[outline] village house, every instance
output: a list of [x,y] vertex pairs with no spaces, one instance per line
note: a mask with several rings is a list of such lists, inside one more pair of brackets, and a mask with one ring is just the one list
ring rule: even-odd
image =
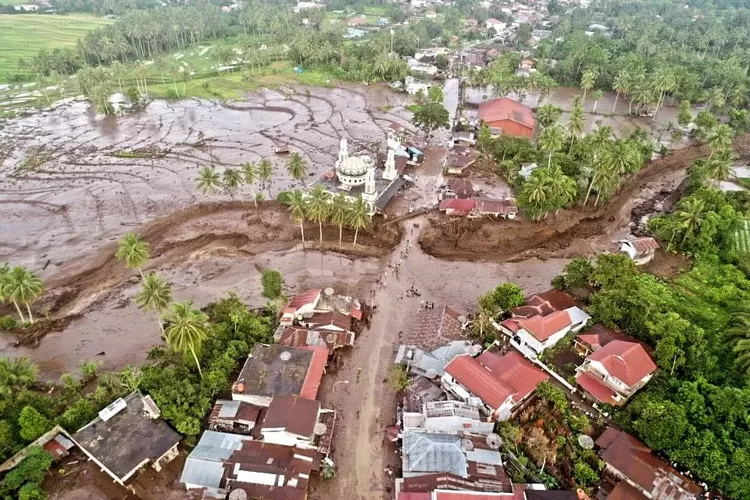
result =
[[271,401],[260,427],[261,439],[266,442],[286,446],[292,446],[307,449],[314,449],[325,455],[329,453],[336,414],[334,410],[322,409],[319,402],[298,396],[277,396]]
[[431,47],[415,51],[414,59],[420,60],[427,59],[433,62],[437,56],[448,56],[450,53],[450,49],[443,47]]
[[[362,316],[361,306],[358,301],[350,297],[335,294],[333,288],[322,289],[312,289],[293,297],[283,310],[279,321],[282,326],[291,326],[296,322],[304,324],[312,324],[307,328],[315,328],[315,324],[322,324],[335,321],[338,325],[349,325],[349,328],[341,328],[332,325],[325,329],[336,331],[347,331],[351,329],[351,319],[361,320]],[[347,316],[349,320],[343,319],[343,316],[325,316],[324,313],[336,313]]]
[[547,374],[535,367],[520,354],[513,350],[502,356],[486,350],[476,358],[466,355],[456,356],[446,367],[441,382],[443,389],[462,401],[468,402],[480,408],[483,413],[498,421],[508,420],[517,409],[531,396],[538,385],[549,378]]
[[321,9],[325,9],[326,5],[325,4],[312,1],[298,1],[296,5],[293,9],[293,13],[298,13],[304,10]]
[[650,237],[642,237],[644,238],[619,240],[620,252],[625,254],[638,265],[643,265],[649,262],[653,259],[656,250],[659,246],[655,239]]
[[98,417],[75,433],[71,438],[89,459],[95,463],[117,483],[123,485],[142,468],[149,464],[158,472],[178,455],[178,445],[182,437],[160,418],[160,410],[151,398],[136,391],[123,398],[119,398],[98,413]]
[[610,426],[596,441],[600,457],[606,464],[605,475],[617,482],[608,499],[623,500],[633,500],[642,498],[658,500],[696,500],[702,497],[702,489],[695,483],[654,455],[647,446],[632,436]]
[[455,340],[468,340],[470,336],[464,328],[465,319],[455,310],[444,305],[429,309],[425,308],[418,311],[413,325],[410,331],[404,336],[403,343],[430,352]]
[[414,58],[409,58],[407,61],[407,65],[412,72],[422,73],[430,76],[434,76],[438,74],[440,70],[437,66],[430,64],[421,62]]
[[212,409],[209,415],[208,424],[208,428],[213,431],[226,432],[247,435],[252,435],[259,438],[259,428],[258,424],[263,421],[265,414],[266,408],[261,406],[251,404],[240,401],[228,400],[217,400]]
[[289,396],[298,395],[308,399],[316,399],[328,357],[328,349],[318,347],[305,347],[299,348],[273,344],[256,343],[244,364],[237,380],[232,387],[232,399],[268,408],[275,396]]
[[628,336],[601,324],[597,323],[584,330],[574,338],[574,348],[579,355],[584,358],[590,354],[599,350],[613,340],[629,340]]
[[489,29],[493,30],[497,33],[501,32],[506,28],[507,24],[504,22],[494,18],[489,18],[485,23],[485,28],[489,30]]
[[457,131],[459,132],[454,132],[451,139],[452,147],[461,145],[466,146],[473,146],[477,143],[474,133],[469,131]]
[[404,391],[403,402],[403,408],[405,412],[417,412],[422,411],[424,404],[431,402],[446,400],[446,396],[440,387],[424,376],[416,376],[411,379]]
[[518,346],[530,348],[534,353],[539,354],[546,349],[553,346],[570,332],[578,332],[585,326],[591,318],[588,314],[577,306],[575,301],[569,295],[553,290],[542,294],[537,294],[526,301],[524,305],[511,310],[512,318],[502,321],[498,326],[500,331],[510,337]]
[[481,352],[481,346],[474,346],[471,341],[465,340],[461,340],[451,342],[432,351],[425,351],[416,346],[404,345],[399,346],[395,360],[395,364],[405,365],[411,374],[424,376],[431,379],[442,377],[445,371],[445,366],[457,355],[471,353],[475,355]]
[[351,27],[355,27],[360,26],[367,24],[367,21],[365,17],[360,15],[356,15],[358,16],[351,17],[346,20],[346,22],[347,26]]
[[455,175],[461,175],[476,162],[476,156],[469,154],[457,154],[453,152],[449,152],[444,161],[444,169],[445,173]]
[[624,404],[632,395],[646,384],[652,377],[657,368],[644,348],[638,343],[619,340],[613,340],[586,358],[583,364],[576,369],[576,383],[598,401],[607,404],[618,406]]
[[294,347],[298,347],[313,346],[327,349],[330,358],[333,353],[340,348],[353,346],[355,338],[354,332],[348,331],[328,331],[324,329],[319,329],[311,330],[295,326],[289,326],[278,330],[274,337],[274,342],[277,344]]
[[494,428],[494,422],[483,421],[477,408],[466,403],[458,401],[452,400],[448,401],[438,401],[425,403],[421,412],[403,412],[403,430],[420,429],[440,433],[468,433],[486,436],[492,433]]
[[431,83],[422,81],[416,79],[412,76],[408,76],[405,80],[405,86],[404,88],[407,94],[411,95],[415,95],[421,92],[426,95],[430,87],[432,86]]
[[509,98],[499,98],[480,103],[478,109],[478,118],[489,126],[491,131],[495,136],[502,135],[508,135],[519,137],[532,138],[535,127],[535,120],[533,111],[529,107]]
[[474,187],[470,180],[461,178],[450,178],[446,180],[446,184],[442,188],[440,195],[440,200],[454,198],[464,199],[473,197],[474,193]]
[[518,211],[515,199],[496,200],[485,198],[471,198],[465,199],[453,198],[442,200],[439,205],[439,210],[450,216],[455,216],[475,218],[477,217],[490,216],[506,218],[512,220],[516,218]]

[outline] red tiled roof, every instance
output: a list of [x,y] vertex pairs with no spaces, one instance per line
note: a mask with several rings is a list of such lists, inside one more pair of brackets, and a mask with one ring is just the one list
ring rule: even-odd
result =
[[621,380],[631,387],[645,377],[654,372],[657,368],[646,351],[641,345],[637,343],[618,340],[613,340],[601,349],[588,356],[588,360],[598,361],[606,368],[609,374]]
[[498,356],[490,352],[486,352],[475,359],[468,355],[460,355],[456,357],[446,366],[445,370],[470,392],[478,397],[493,409],[498,409],[509,396],[514,396],[514,401],[520,401],[530,394],[542,381],[547,380],[548,376],[533,366],[516,352],[511,352],[503,356]]
[[466,213],[470,213],[474,208],[476,204],[475,200],[471,199],[462,199],[454,198],[440,201],[439,210],[444,211],[450,210],[455,212]]
[[535,121],[533,111],[528,107],[517,101],[507,98],[500,98],[484,102],[479,104],[478,111],[478,115],[480,119],[488,123],[505,120],[513,121],[525,127],[533,129],[535,125]]
[[643,254],[655,249],[659,248],[657,241],[653,238],[649,237],[639,238],[640,239],[631,240],[631,242],[638,255]]
[[321,291],[320,289],[312,289],[307,291],[302,294],[294,296],[288,304],[286,309],[291,309],[296,310],[305,305],[312,304],[315,302]]
[[290,433],[310,438],[313,434],[314,428],[318,421],[318,415],[320,408],[320,402],[293,395],[289,396],[277,396],[273,398],[269,406],[262,426],[262,430],[278,429],[283,429]]
[[314,328],[318,329],[327,326],[334,326],[347,331],[351,330],[351,318],[349,315],[341,313],[337,311],[328,311],[326,312],[314,313],[308,318],[303,319],[301,322],[308,325],[314,325]]
[[521,320],[518,322],[521,327],[542,342],[546,340],[556,333],[572,324],[570,316],[567,311],[556,311],[546,316],[536,316],[526,319]]
[[604,326],[599,323],[588,328],[576,337],[577,340],[590,346],[593,351],[597,351],[612,341],[617,339],[621,339],[625,337],[624,335]]
[[448,156],[447,163],[449,168],[458,169],[464,169],[472,165],[476,160],[473,156],[461,155],[451,154]]
[[318,392],[327,362],[328,354],[328,349],[317,347],[305,347],[303,348],[314,352],[300,392],[301,397],[316,401]]
[[516,213],[517,211],[515,200],[510,199],[502,200],[483,198],[476,198],[477,209],[480,213],[498,215],[507,215],[511,213]]
[[517,320],[512,319],[508,319],[501,322],[501,325],[505,327],[509,330],[514,333],[516,333],[520,330],[520,326]]
[[355,319],[360,320],[362,319],[362,310],[358,307],[355,305],[353,303],[350,309],[350,313],[351,317]]
[[615,392],[589,372],[581,372],[576,377],[576,383],[600,402],[613,405],[616,404],[615,397]]
[[462,491],[439,490],[435,492],[434,500],[487,500],[510,499],[514,499],[514,493],[482,493]]
[[426,351],[431,351],[452,341],[465,339],[469,336],[462,328],[462,324],[459,318],[461,314],[445,305],[429,309],[420,309],[417,314],[413,325],[408,334],[403,338],[403,343],[416,346]]
[[397,500],[431,500],[431,492],[400,492]]
[[574,298],[567,293],[556,290],[551,290],[535,295],[526,299],[524,305],[512,309],[513,316],[519,318],[528,318],[535,315],[546,316],[556,311],[561,311],[578,305]]
[[608,500],[645,500],[648,498],[638,490],[626,482],[621,480],[615,487],[609,495]]

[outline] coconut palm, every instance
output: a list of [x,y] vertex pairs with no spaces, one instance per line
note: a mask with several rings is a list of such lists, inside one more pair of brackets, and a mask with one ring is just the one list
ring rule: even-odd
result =
[[147,311],[157,311],[159,314],[159,326],[163,334],[165,332],[161,321],[161,317],[169,305],[172,299],[172,289],[170,284],[154,273],[150,272],[145,278],[143,282],[141,291],[136,296],[136,302],[139,307]]
[[548,155],[548,168],[551,168],[551,159],[553,154],[562,148],[564,141],[564,132],[561,126],[557,124],[543,130],[539,138],[538,143],[539,148]]
[[750,376],[750,314],[744,311],[734,316],[731,320],[727,332],[727,336],[731,343],[732,349],[736,356],[734,362],[739,371]]
[[557,213],[560,208],[567,208],[576,199],[577,189],[576,181],[572,178],[564,174],[560,167],[556,167],[545,180],[547,190]]
[[577,96],[574,100],[570,116],[570,120],[568,126],[568,130],[572,144],[573,139],[579,137],[584,130],[585,124],[585,120],[584,113],[580,97]]
[[3,294],[7,299],[13,303],[22,321],[25,319],[18,304],[24,304],[27,310],[29,322],[33,324],[34,319],[29,305],[44,292],[44,286],[42,280],[35,274],[20,266],[16,266],[8,271],[3,278],[4,283],[3,290]]
[[732,173],[732,156],[730,152],[723,152],[723,153],[709,158],[706,162],[706,170],[709,178],[713,179],[716,187],[721,181],[725,181],[731,177]]
[[307,207],[304,195],[302,191],[298,189],[293,190],[284,199],[283,203],[287,205],[293,220],[299,222],[303,247],[305,242],[304,233],[304,222],[307,217]]
[[322,248],[323,242],[322,227],[322,223],[328,219],[331,209],[330,202],[330,194],[324,190],[320,184],[316,184],[309,194],[306,200],[308,217],[313,221],[319,223],[320,247]]
[[371,221],[369,206],[365,200],[360,197],[358,197],[351,206],[348,219],[349,226],[355,230],[355,233],[353,243],[355,248],[359,230],[368,227]]
[[125,263],[126,267],[138,270],[143,279],[142,266],[150,259],[150,249],[149,244],[142,239],[137,233],[129,232],[120,239],[118,249],[115,255],[117,259]]
[[175,302],[167,313],[164,318],[169,324],[165,331],[165,336],[168,344],[173,351],[185,354],[190,353],[193,357],[202,379],[202,372],[196,351],[208,337],[208,333],[206,329],[206,324],[208,320],[208,316],[196,309],[192,308],[192,302],[188,301],[186,302]]
[[707,141],[711,150],[710,159],[715,153],[729,150],[732,144],[732,139],[734,134],[732,128],[728,125],[722,124],[714,127],[710,130],[707,137]]
[[211,192],[215,192],[221,185],[220,177],[211,167],[204,167],[199,170],[199,174],[196,180],[196,187],[205,194]]
[[587,91],[594,87],[593,86],[597,77],[596,73],[592,71],[585,71],[582,75],[580,85],[584,92],[582,99],[585,102]]
[[697,198],[686,198],[680,204],[676,216],[679,225],[684,231],[684,235],[680,245],[684,244],[688,237],[692,235],[700,226],[703,222],[705,215],[705,200]]
[[627,141],[617,141],[608,147],[603,160],[608,166],[609,170],[620,177],[633,173],[639,169],[641,157],[639,152],[631,142]]
[[303,179],[308,175],[308,166],[304,160],[299,154],[295,152],[290,155],[289,162],[287,166],[287,170],[290,176],[295,180],[300,181],[304,183]]
[[242,170],[244,183],[251,187],[251,192],[255,207],[257,210],[257,200],[254,187],[257,177],[257,168],[254,164],[250,162],[242,163]]
[[227,167],[224,171],[222,177],[224,187],[230,192],[230,195],[238,188],[242,185],[244,180],[241,172],[235,168]]
[[262,159],[257,166],[257,174],[258,178],[263,184],[266,188],[268,192],[268,197],[271,198],[270,189],[270,182],[272,178],[273,174],[273,166],[269,159]]
[[537,120],[542,127],[543,128],[550,126],[558,121],[561,115],[562,111],[560,108],[551,104],[546,104],[541,106],[537,110]]
[[6,357],[0,359],[0,395],[6,396],[11,395],[31,386],[37,380],[38,372],[37,366],[29,359],[25,357],[13,358]]
[[613,88],[616,93],[616,98],[613,105],[612,112],[614,114],[619,98],[620,94],[626,94],[628,89],[628,85],[630,80],[630,76],[626,70],[621,70],[615,78],[613,82]]
[[600,90],[596,90],[593,94],[594,104],[592,109],[592,113],[596,113],[597,106],[599,101],[603,96],[603,92]]
[[343,231],[343,227],[347,222],[351,208],[351,204],[344,193],[338,193],[332,200],[330,217],[332,223],[338,225],[339,229],[339,246],[342,247]]
[[536,219],[540,216],[548,202],[548,186],[546,182],[546,176],[540,171],[535,171],[523,184],[520,194],[521,199],[527,200],[530,210],[534,213],[529,215]]

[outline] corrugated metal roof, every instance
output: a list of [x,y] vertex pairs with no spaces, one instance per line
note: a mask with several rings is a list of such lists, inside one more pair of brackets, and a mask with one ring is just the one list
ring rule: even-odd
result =
[[240,406],[240,402],[238,401],[223,400],[216,402],[221,404],[218,417],[223,418],[232,418],[236,416]]
[[194,459],[189,457],[186,461],[180,480],[182,484],[198,485],[210,488],[216,488],[220,487],[224,469],[223,462],[214,462],[198,459]]
[[253,439],[249,436],[239,435],[213,431],[205,431],[201,437],[199,442],[190,455],[194,459],[221,461],[228,459],[235,450],[239,449],[243,441]]
[[461,446],[461,438],[457,435],[449,435],[437,434],[415,431],[406,431],[403,435],[403,472],[446,472],[456,474],[462,477],[467,477],[467,466],[466,457]]

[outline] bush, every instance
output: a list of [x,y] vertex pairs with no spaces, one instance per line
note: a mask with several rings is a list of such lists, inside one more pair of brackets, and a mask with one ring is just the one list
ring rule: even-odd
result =
[[396,392],[400,392],[406,389],[407,385],[408,387],[409,380],[407,371],[405,367],[401,365],[393,365],[390,370],[387,381],[390,387]]
[[600,479],[599,474],[590,467],[587,463],[578,461],[574,464],[573,475],[577,485],[582,487],[586,487],[598,483]]
[[37,409],[32,406],[27,405],[22,410],[20,414],[18,423],[20,427],[20,434],[22,438],[28,441],[33,441],[50,429],[50,423],[46,417],[40,413]]
[[27,483],[40,484],[54,460],[52,455],[39,446],[30,447],[27,457],[15,468],[8,472],[0,486],[0,493],[7,491],[13,492],[17,490]]
[[281,273],[279,271],[272,269],[263,269],[261,281],[262,285],[262,295],[269,299],[275,299],[281,296],[283,281]]
[[17,321],[14,317],[10,316],[2,316],[0,319],[0,330],[14,330],[19,326]]
[[19,500],[44,500],[48,499],[46,491],[37,485],[32,483],[28,483],[19,489]]

